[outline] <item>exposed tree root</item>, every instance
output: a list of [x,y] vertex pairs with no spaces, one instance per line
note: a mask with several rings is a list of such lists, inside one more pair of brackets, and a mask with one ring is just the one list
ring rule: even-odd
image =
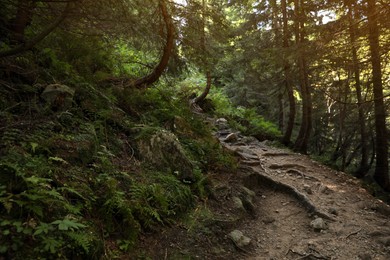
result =
[[284,183],[275,180],[270,177],[263,174],[252,167],[248,166],[244,167],[240,167],[245,169],[249,174],[244,181],[244,185],[248,186],[248,188],[252,189],[258,187],[264,187],[271,188],[277,191],[285,193],[297,199],[301,205],[307,209],[311,213],[318,216],[331,221],[336,221],[334,218],[323,212],[314,205],[312,203],[307,197],[306,195],[300,192],[294,187]]
[[268,167],[270,169],[287,169],[296,168],[301,170],[305,170],[307,168],[303,166],[298,164],[273,164]]
[[269,157],[285,156],[290,156],[295,154],[292,153],[287,153],[283,152],[277,153],[266,152],[268,153],[263,153],[262,156]]

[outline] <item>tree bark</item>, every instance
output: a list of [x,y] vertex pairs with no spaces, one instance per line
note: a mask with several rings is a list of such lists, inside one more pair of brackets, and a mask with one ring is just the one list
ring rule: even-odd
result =
[[364,112],[361,83],[360,78],[360,71],[358,58],[357,53],[358,50],[356,44],[356,33],[355,16],[354,18],[355,9],[351,2],[347,1],[348,10],[349,30],[350,39],[352,56],[352,70],[354,75],[354,79],[355,85],[357,102],[358,114],[358,120],[360,135],[360,140],[361,144],[360,146],[361,154],[361,158],[359,167],[355,174],[358,177],[363,177],[367,172],[369,168],[368,161],[368,143],[367,145],[368,136],[366,132],[366,128]]
[[163,54],[158,64],[151,73],[129,84],[132,87],[142,88],[143,87],[147,87],[151,85],[158,80],[163,73],[167,66],[171,55],[174,44],[174,27],[171,16],[168,12],[167,3],[166,5],[166,0],[159,0],[159,4],[160,8],[166,27],[167,34],[166,37],[166,42],[163,50]]
[[201,58],[203,65],[206,69],[206,85],[204,90],[200,96],[196,97],[193,101],[193,103],[198,104],[204,100],[207,96],[210,90],[211,86],[211,75],[209,63],[206,56],[207,55],[206,50],[206,4],[205,0],[202,0],[202,17],[201,24],[200,39],[200,43],[202,55],[202,58]]
[[291,82],[290,69],[290,65],[286,56],[287,50],[289,46],[288,39],[288,30],[287,9],[286,0],[282,0],[281,5],[283,20],[283,41],[284,57],[283,61],[284,65],[284,79],[285,87],[287,91],[288,100],[289,104],[289,112],[287,126],[282,140],[282,144],[289,145],[291,141],[291,137],[294,125],[296,108],[294,95],[293,91],[293,87]]
[[211,75],[210,71],[207,71],[206,73],[206,77],[207,81],[206,86],[204,90],[200,96],[196,97],[193,101],[193,103],[199,104],[201,102],[206,98],[210,90],[211,86]]
[[374,101],[375,123],[376,138],[375,142],[376,146],[376,164],[374,178],[383,189],[390,191],[389,169],[388,162],[388,145],[386,123],[386,116],[384,103],[382,79],[379,39],[378,16],[375,0],[367,0],[368,13],[369,41],[370,49],[371,53],[373,93],[374,93]]
[[[280,48],[281,46],[279,39],[281,38],[280,35],[278,16],[279,11],[278,8],[277,1],[275,0],[271,0],[269,1],[270,5],[272,14],[272,29],[274,37],[274,44],[275,48]],[[283,132],[284,130],[284,104],[283,100],[284,92],[284,87],[280,85],[278,85],[278,110],[279,108],[278,115],[278,123],[280,131]]]
[[305,34],[305,28],[304,24],[306,19],[304,7],[304,1],[302,0],[301,1],[295,0],[296,24],[295,28],[296,40],[299,50],[298,60],[299,70],[299,79],[301,87],[302,103],[302,120],[301,125],[298,136],[295,143],[294,148],[297,151],[306,154],[312,126],[311,119],[312,114],[311,101],[311,96],[307,68],[307,63],[304,52],[303,47],[306,41]]

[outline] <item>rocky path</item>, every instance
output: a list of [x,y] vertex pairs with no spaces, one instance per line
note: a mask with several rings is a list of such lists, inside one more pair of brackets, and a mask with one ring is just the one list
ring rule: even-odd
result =
[[[212,194],[211,198],[199,204],[188,219],[171,227],[141,237],[141,243],[133,256],[128,256],[122,259],[203,259],[284,260],[315,260],[319,259],[330,260],[390,260],[390,207],[372,196],[362,188],[358,180],[344,173],[335,171],[311,160],[308,156],[294,153],[288,150],[272,147],[253,138],[242,136],[228,128],[226,120],[216,121],[217,129],[216,135],[224,147],[234,153],[240,161],[238,169],[228,172],[209,173]],[[140,253],[148,258],[139,258]]]
[[[253,197],[238,196],[244,204],[245,200],[251,203],[251,207],[244,207],[253,218],[246,218],[234,228],[242,232],[243,236],[249,238],[251,242],[238,245],[246,254],[240,259],[372,259],[385,260],[390,259],[390,207],[370,195],[360,185],[358,180],[343,173],[332,170],[312,160],[308,157],[300,154],[296,154],[284,149],[273,148],[255,140],[235,134],[226,129],[221,129],[218,134],[221,143],[228,149],[236,153],[240,158],[240,172],[243,185],[255,193]],[[240,243],[240,238],[229,237],[233,240],[238,239],[234,244]]]

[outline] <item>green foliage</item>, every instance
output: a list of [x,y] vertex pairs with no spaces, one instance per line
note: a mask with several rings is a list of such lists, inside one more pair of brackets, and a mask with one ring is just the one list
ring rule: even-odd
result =
[[131,188],[131,199],[135,209],[134,213],[140,220],[145,228],[151,228],[158,223],[167,223],[171,222],[173,217],[188,210],[193,204],[193,197],[190,188],[181,183],[175,176],[161,173],[152,174],[151,182],[146,184],[134,184]]
[[282,136],[276,125],[266,120],[260,115],[256,112],[255,108],[235,107],[221,89],[215,89],[211,91],[210,96],[209,96],[216,108],[215,113],[220,117],[224,117],[228,119],[233,128],[235,128],[241,131],[245,134],[254,136],[260,138],[276,139]]
[[[40,177],[48,174],[46,171],[53,171],[43,156],[32,156],[28,154],[24,154],[28,162],[24,164],[19,164],[11,159],[16,159],[15,155],[8,161],[1,160],[0,165],[1,178],[0,195],[1,212],[0,221],[1,230],[0,239],[2,245],[0,253],[13,258],[20,258],[28,256],[39,255],[68,256],[72,249],[74,255],[87,255],[95,238],[89,233],[81,231],[87,227],[84,223],[80,223],[81,213],[78,205],[71,202],[66,196],[67,193],[61,187],[55,187],[53,179]],[[67,244],[68,249],[63,248]]]

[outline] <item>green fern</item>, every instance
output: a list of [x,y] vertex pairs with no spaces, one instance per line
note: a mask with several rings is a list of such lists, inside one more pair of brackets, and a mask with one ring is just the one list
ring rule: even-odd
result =
[[94,240],[87,234],[89,233],[71,232],[66,232],[65,234],[78,246],[84,250],[87,255],[90,251],[91,245],[91,242]]

